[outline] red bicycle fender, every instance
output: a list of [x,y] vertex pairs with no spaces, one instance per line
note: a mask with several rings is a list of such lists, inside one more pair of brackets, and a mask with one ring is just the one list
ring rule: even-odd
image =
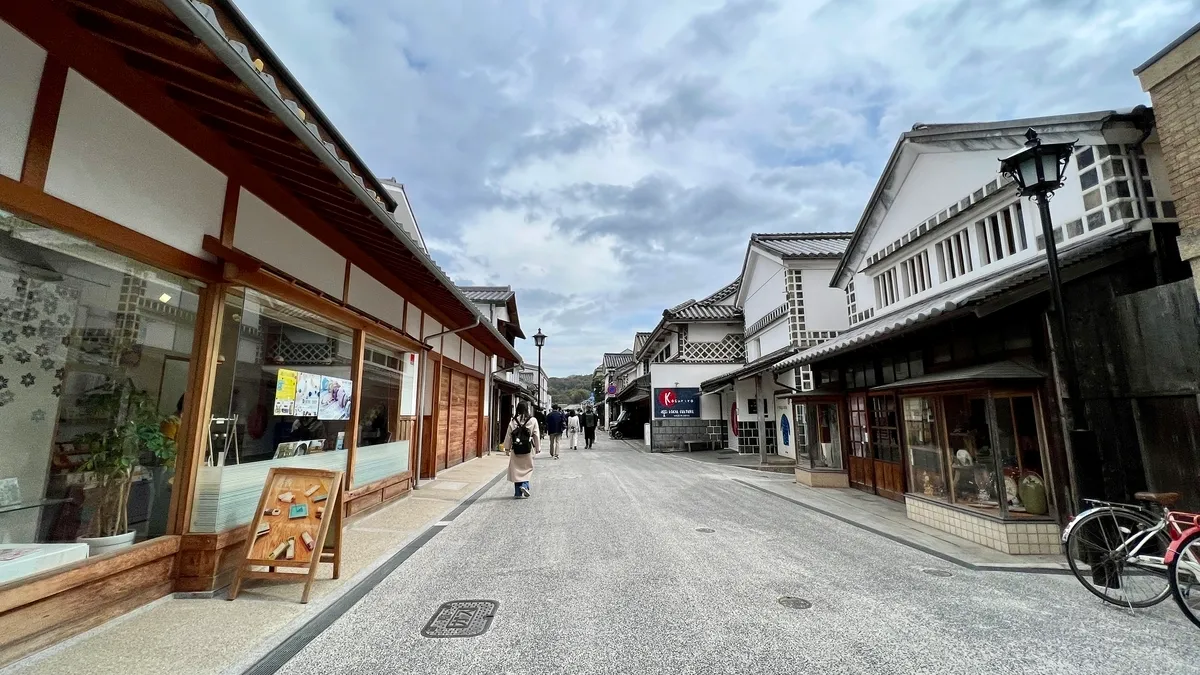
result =
[[1178,554],[1181,545],[1186,540],[1194,533],[1200,532],[1200,526],[1196,526],[1188,529],[1181,533],[1181,535],[1172,542],[1168,549],[1164,558],[1164,564],[1170,565]]

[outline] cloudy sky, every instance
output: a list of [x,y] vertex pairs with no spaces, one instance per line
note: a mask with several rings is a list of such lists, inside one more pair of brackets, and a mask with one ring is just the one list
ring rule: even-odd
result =
[[[629,348],[634,330],[651,330],[666,307],[710,293],[737,277],[750,232],[851,230],[899,133],[919,122],[979,121],[1129,107],[1149,101],[1130,71],[1196,22],[1200,0],[571,0],[288,0],[238,0],[238,5],[377,175],[404,182],[433,257],[461,284],[511,285],[517,290],[522,326],[530,336],[540,327],[549,337],[542,361],[552,377],[592,371],[603,352]],[[529,339],[518,346],[529,361],[537,354]]]

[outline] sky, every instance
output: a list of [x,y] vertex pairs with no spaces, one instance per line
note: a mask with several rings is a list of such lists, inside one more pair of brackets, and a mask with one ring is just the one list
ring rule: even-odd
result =
[[[432,256],[458,284],[513,286],[524,333],[548,335],[542,358],[550,377],[592,372],[605,352],[631,348],[635,330],[653,330],[665,308],[708,295],[738,277],[752,232],[852,231],[900,133],[919,123],[982,121],[1126,108],[1150,102],[1131,70],[1196,23],[1200,0],[589,0],[288,0],[237,0],[238,6],[374,173],[403,183]],[[537,361],[531,338],[517,344],[527,362]]]

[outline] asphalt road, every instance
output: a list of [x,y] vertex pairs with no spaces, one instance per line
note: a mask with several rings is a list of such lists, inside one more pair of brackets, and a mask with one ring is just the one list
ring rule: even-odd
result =
[[[560,461],[538,456],[529,500],[513,500],[511,484],[498,483],[285,666],[281,673],[698,673],[1200,673],[1200,635],[1171,602],[1135,614],[1101,604],[1071,577],[1007,572],[973,572],[732,481],[787,478],[635,451],[623,443],[601,439],[592,451],[565,451]],[[420,631],[442,602],[461,599],[493,599],[501,603],[490,631],[476,638],[430,639]],[[810,600],[810,609],[789,609],[777,602],[785,595]],[[928,568],[952,572],[948,578],[928,575]]]

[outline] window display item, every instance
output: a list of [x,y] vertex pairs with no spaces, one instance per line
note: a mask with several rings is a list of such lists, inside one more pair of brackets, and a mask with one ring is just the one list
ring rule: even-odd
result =
[[305,548],[312,552],[315,544],[314,540],[310,534],[306,531],[301,533],[301,538]]
[[294,494],[289,491],[278,495],[278,500],[285,503],[292,503],[295,498]]
[[0,479],[0,507],[14,506],[21,503],[21,495],[19,487],[19,479],[14,477],[10,478]]
[[305,518],[308,514],[308,507],[304,504],[293,504],[289,510],[289,519]]
[[1028,472],[1021,480],[1019,489],[1020,499],[1028,513],[1036,515],[1044,515],[1048,513],[1048,503],[1045,485],[1041,478],[1032,472]]

